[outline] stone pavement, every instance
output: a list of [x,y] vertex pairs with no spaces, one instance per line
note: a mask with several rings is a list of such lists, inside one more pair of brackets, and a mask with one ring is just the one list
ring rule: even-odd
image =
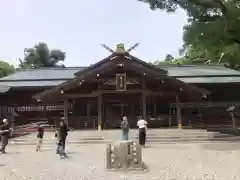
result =
[[105,167],[105,145],[103,144],[80,145],[74,144],[68,144],[67,150],[69,155],[69,159],[60,159],[55,153],[55,145],[47,145],[43,147],[43,151],[39,153],[35,152],[35,146],[31,145],[9,145],[8,150],[8,154],[4,155],[0,155],[0,179],[3,180],[114,180],[187,180],[240,180],[240,173],[239,169],[240,165],[240,145],[237,143],[228,143],[210,144],[212,143],[200,144],[195,143],[193,144],[169,144],[153,145],[150,147],[143,149],[143,160],[148,165],[149,171],[147,172],[117,172],[107,171]]
[[[147,143],[152,144],[181,143],[192,142],[205,143],[206,141],[217,142],[221,143],[224,141],[232,142],[233,141],[240,141],[240,136],[234,136],[223,134],[216,132],[210,132],[203,130],[199,130],[193,129],[195,130],[175,129],[149,129],[147,133]],[[121,134],[120,130],[105,130],[101,131],[91,130],[83,130],[81,131],[70,131],[67,139],[69,144],[98,144],[105,143],[117,140],[119,140]],[[11,141],[13,144],[30,145],[34,145],[36,141],[36,132],[28,135],[12,139]],[[54,132],[45,132],[44,139],[44,144],[55,144]],[[129,135],[129,139],[137,139],[137,129],[131,129]]]

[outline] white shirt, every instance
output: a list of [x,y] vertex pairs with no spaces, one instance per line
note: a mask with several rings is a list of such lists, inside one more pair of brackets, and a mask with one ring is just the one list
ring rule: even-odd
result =
[[138,119],[137,126],[140,128],[146,128],[147,126],[147,122],[145,120],[141,119],[139,121]]

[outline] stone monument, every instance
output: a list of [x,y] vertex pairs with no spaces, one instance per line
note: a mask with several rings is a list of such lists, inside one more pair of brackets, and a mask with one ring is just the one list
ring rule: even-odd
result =
[[146,167],[142,160],[142,154],[140,145],[134,141],[118,141],[108,144],[107,145],[107,155],[106,157],[107,169],[112,170],[144,170],[147,168]]

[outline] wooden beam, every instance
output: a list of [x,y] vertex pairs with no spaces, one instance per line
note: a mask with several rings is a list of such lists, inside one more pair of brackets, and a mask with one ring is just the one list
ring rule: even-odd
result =
[[157,116],[157,106],[155,101],[153,104],[153,115],[155,119]]
[[102,94],[99,94],[98,97],[97,102],[98,100],[97,104],[98,102],[98,130],[101,131],[102,127]]
[[142,89],[134,89],[132,90],[121,90],[123,91],[119,90],[100,90],[99,93],[104,94],[124,94],[139,93],[144,93],[142,92],[147,93],[147,91],[143,91]]
[[64,120],[67,125],[68,125],[68,100],[66,97],[64,100]]
[[98,95],[98,93],[94,92],[93,93],[83,94],[76,94],[78,93],[74,94],[65,94],[64,97],[71,99],[84,98],[93,97],[97,97]]
[[146,99],[146,92],[145,94],[146,90],[145,79],[143,76],[141,82],[142,88],[142,92],[143,90],[142,95],[142,103],[143,117],[146,121],[147,119],[147,111],[146,102],[147,104]]
[[134,89],[132,90],[121,91],[111,90],[98,90],[94,91],[91,93],[80,94],[76,93],[72,94],[64,94],[64,97],[70,99],[85,98],[92,97],[96,97],[100,94],[134,94],[138,93],[145,94],[147,96],[162,96],[167,95],[174,96],[178,93],[173,91],[171,92],[155,92],[148,89]]

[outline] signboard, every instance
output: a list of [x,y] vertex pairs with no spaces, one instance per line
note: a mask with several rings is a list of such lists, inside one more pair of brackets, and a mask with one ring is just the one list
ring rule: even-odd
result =
[[123,74],[116,74],[116,90],[119,91],[125,91],[126,89],[126,83],[127,85],[126,78],[126,73],[121,73]]
[[[11,106],[0,106],[0,110],[2,111],[9,112],[17,111],[15,112],[26,112],[43,111],[60,111],[64,109],[64,105],[42,105],[40,106],[19,106],[15,107]],[[70,109],[74,106],[71,104],[70,103],[68,108]]]

